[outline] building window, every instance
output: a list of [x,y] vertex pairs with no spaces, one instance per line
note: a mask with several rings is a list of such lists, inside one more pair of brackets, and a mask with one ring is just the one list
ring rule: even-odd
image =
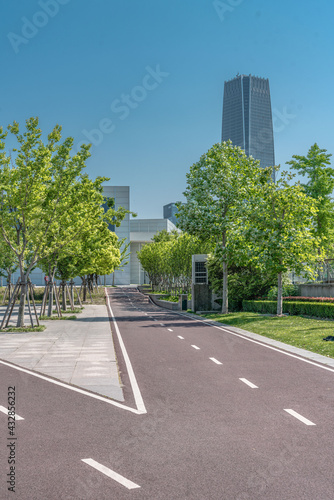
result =
[[206,267],[205,262],[195,262],[195,284],[207,284],[207,271]]

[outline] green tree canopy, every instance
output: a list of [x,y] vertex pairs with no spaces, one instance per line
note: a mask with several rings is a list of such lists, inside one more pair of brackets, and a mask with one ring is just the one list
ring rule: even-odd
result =
[[[315,143],[308,151],[307,156],[293,155],[293,159],[287,162],[292,168],[305,177],[306,182],[302,184],[306,194],[316,200],[318,210],[315,221],[314,228],[316,236],[320,238],[320,245],[333,252],[334,212],[334,207],[332,197],[334,186],[334,170],[330,165],[330,158],[332,155],[327,153],[326,149],[322,149]],[[321,253],[320,247],[318,252]]]
[[190,167],[190,171],[187,175],[187,188],[184,194],[186,198],[186,203],[177,203],[178,211],[178,226],[184,231],[202,238],[213,241],[217,244],[217,255],[221,257],[223,268],[223,292],[222,313],[228,313],[228,266],[233,256],[234,249],[240,250],[240,246],[234,239],[234,232],[240,218],[240,213],[247,201],[254,187],[267,182],[271,175],[272,170],[261,169],[258,161],[246,156],[245,151],[228,141],[216,144],[194,164]]
[[203,241],[197,237],[184,233],[175,232],[169,233],[162,231],[153,237],[153,242],[145,245],[137,254],[142,266],[147,273],[152,284],[157,285],[161,288],[170,290],[173,287],[179,289],[189,290],[191,282],[192,268],[192,255],[200,253],[208,253],[212,251],[213,247],[212,243]]
[[258,188],[244,214],[244,219],[239,228],[245,241],[249,247],[253,265],[266,269],[269,275],[276,274],[278,285],[277,314],[282,315],[282,274],[292,271],[312,276],[319,258],[317,250],[320,240],[314,235],[313,228],[317,214],[317,208],[315,200],[306,194],[301,184],[288,185],[291,178],[283,173],[278,183],[269,182]]
[[17,144],[11,157],[6,151],[6,141],[7,133],[0,127],[0,229],[3,238],[16,256],[21,274],[21,295],[19,311],[18,326],[24,326],[24,309],[27,280],[30,272],[38,262],[57,254],[79,236],[88,228],[97,224],[103,217],[103,199],[101,183],[106,179],[102,177],[92,182],[84,172],[85,162],[90,155],[88,145],[82,145],[78,153],[71,155],[73,138],[67,138],[61,142],[61,127],[57,124],[44,143],[41,130],[38,126],[38,118],[29,118],[26,123],[25,131],[21,134],[19,124],[15,122],[7,127]]

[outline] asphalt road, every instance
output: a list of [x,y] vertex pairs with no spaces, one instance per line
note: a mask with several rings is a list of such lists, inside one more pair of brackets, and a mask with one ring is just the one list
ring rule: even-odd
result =
[[[14,498],[27,500],[52,499],[148,499],[157,500],[200,499],[235,500],[334,499],[333,434],[334,399],[333,392],[334,370],[318,364],[311,364],[265,345],[256,343],[193,319],[160,309],[134,289],[110,289],[116,350],[124,388],[125,404],[118,406],[81,394],[0,363],[0,406],[7,406],[8,386],[15,386],[17,414],[23,418],[15,423],[15,444],[8,434],[7,416],[0,412],[1,439],[0,456],[1,472],[0,499]],[[15,494],[7,490],[6,475],[9,471],[8,456],[10,443],[15,449]],[[133,376],[122,347],[123,340],[136,380]],[[117,332],[117,326],[122,339],[120,344]]]

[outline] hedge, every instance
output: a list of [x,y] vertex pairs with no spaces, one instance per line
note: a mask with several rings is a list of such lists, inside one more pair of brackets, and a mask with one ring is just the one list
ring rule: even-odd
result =
[[301,301],[320,302],[334,302],[334,297],[314,297],[294,296],[289,296],[287,297],[283,297],[283,301]]
[[250,312],[267,313],[272,314],[276,314],[277,310],[277,302],[275,301],[263,300],[243,300],[242,303],[242,307],[243,311]]
[[[312,316],[322,318],[334,318],[334,303],[324,302],[319,302],[283,301],[283,313],[287,313],[291,315],[301,315]],[[253,312],[275,314],[277,313],[277,302],[273,301],[247,300],[249,301],[243,300],[243,310],[247,312]]]

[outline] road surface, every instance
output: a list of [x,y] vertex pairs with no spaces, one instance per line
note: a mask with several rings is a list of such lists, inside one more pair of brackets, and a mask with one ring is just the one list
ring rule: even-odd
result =
[[[334,370],[330,368],[229,332],[155,306],[135,289],[110,289],[110,313],[125,401],[118,405],[77,392],[0,363],[0,406],[7,407],[8,387],[15,387],[16,412],[22,419],[15,422],[15,441],[10,437],[7,425],[8,415],[0,411],[1,439],[0,459],[1,467],[0,499],[15,498],[27,500],[51,499],[64,500],[72,499],[233,500],[315,500],[332,500],[334,496],[333,422],[334,412],[333,382]],[[15,494],[7,490],[6,476],[10,471],[8,461],[12,445],[15,455]]]

